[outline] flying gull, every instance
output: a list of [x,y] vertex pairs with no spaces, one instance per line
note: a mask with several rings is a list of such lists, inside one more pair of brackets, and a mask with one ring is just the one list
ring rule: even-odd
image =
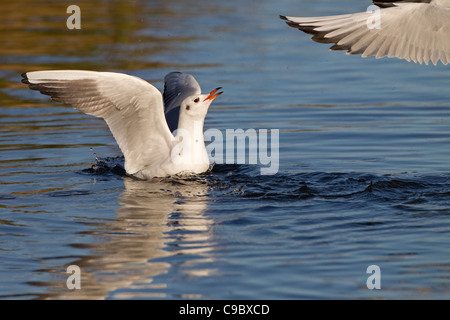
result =
[[435,65],[440,61],[446,66],[450,61],[450,0],[398,0],[396,1],[372,1],[382,9],[351,14],[317,17],[300,17],[280,16],[288,25],[313,35],[312,40],[321,43],[334,43],[330,50],[347,50],[347,54],[359,54],[363,57],[395,57],[418,63],[424,63],[428,65],[430,61]]

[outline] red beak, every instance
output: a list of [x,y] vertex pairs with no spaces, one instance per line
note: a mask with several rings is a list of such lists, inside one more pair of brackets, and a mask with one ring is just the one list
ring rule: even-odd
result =
[[221,87],[219,87],[215,89],[210,92],[208,96],[204,99],[204,101],[209,100],[213,100],[223,93],[223,91],[220,92],[216,94],[217,91],[223,88]]

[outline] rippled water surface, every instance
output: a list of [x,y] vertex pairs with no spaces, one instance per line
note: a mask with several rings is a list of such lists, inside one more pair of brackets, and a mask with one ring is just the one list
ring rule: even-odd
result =
[[[86,298],[93,299],[208,299],[450,299],[450,113],[449,66],[421,66],[394,59],[367,59],[328,51],[326,45],[314,43],[304,34],[285,25],[279,14],[312,16],[364,11],[371,2],[350,0],[283,1],[76,1],[81,9],[81,30],[66,29],[66,5],[55,1],[35,1],[33,5],[21,0],[0,3],[0,241],[0,297],[4,299]],[[193,74],[206,93],[220,85],[226,92],[211,105],[204,129],[280,129],[279,172],[274,175],[261,175],[260,166],[251,164],[218,164],[207,174],[189,178],[173,177],[145,183],[121,175],[109,157],[120,163],[120,151],[104,122],[50,100],[20,83],[20,74],[27,71],[65,68],[124,72],[142,77],[162,91],[164,74],[177,70]],[[66,285],[68,265],[81,267],[81,290],[69,290]],[[366,285],[369,265],[378,265],[381,272],[381,290],[369,290]]]

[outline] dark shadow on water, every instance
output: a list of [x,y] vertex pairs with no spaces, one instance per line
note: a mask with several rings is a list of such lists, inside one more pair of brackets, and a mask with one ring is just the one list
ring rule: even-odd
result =
[[[369,201],[373,204],[375,203],[408,206],[417,205],[423,207],[434,201],[441,201],[450,195],[450,176],[442,175],[435,176],[419,175],[385,175],[379,176],[367,173],[353,172],[344,173],[340,172],[309,172],[289,174],[281,172],[274,175],[260,175],[260,167],[255,165],[235,164],[214,164],[207,173],[190,176],[175,176],[157,179],[151,182],[158,182],[183,185],[187,183],[196,182],[206,183],[208,187],[208,193],[210,197],[216,196],[220,198],[224,196],[253,199],[260,201],[321,200]],[[112,175],[125,177],[126,173],[123,167],[123,157],[108,157],[106,158],[97,158],[95,163],[89,168],[85,169],[81,173],[99,176],[105,176]],[[59,197],[61,192],[54,195]]]
[[[260,167],[248,165],[214,165],[208,173],[191,176],[177,176],[145,181],[134,179],[124,175],[122,157],[110,158],[99,158],[91,167],[81,171],[83,175],[110,179],[115,176],[125,184],[118,200],[118,207],[113,218],[102,220],[98,215],[95,221],[87,218],[78,220],[84,227],[80,234],[94,238],[89,243],[75,242],[68,244],[72,249],[83,249],[84,255],[51,258],[72,261],[66,265],[77,265],[83,270],[82,291],[70,291],[64,286],[68,275],[55,268],[42,268],[39,272],[54,274],[55,281],[41,282],[32,280],[27,284],[39,289],[37,299],[93,299],[174,298],[168,283],[175,280],[166,278],[166,274],[200,279],[213,277],[218,271],[215,263],[222,244],[215,230],[216,226],[237,228],[254,227],[254,234],[264,240],[269,235],[280,231],[271,219],[274,211],[282,203],[284,208],[294,207],[300,219],[296,221],[296,215],[289,215],[292,226],[284,224],[282,228],[318,227],[313,236],[309,237],[293,231],[295,241],[308,245],[319,245],[323,240],[322,233],[346,231],[364,235],[390,229],[395,223],[393,217],[406,214],[413,218],[435,217],[449,214],[448,209],[443,208],[448,201],[449,176],[376,175],[365,173],[347,172],[281,172],[272,176],[258,175]],[[93,195],[87,190],[61,191],[47,192],[47,196],[56,198]],[[244,210],[240,213],[226,211],[230,204],[235,204],[238,198],[240,205],[250,207],[252,211],[259,210],[257,217]],[[343,216],[323,219],[323,212],[332,213],[334,209]],[[302,208],[313,207],[322,217]],[[377,215],[377,207],[382,207],[384,215]],[[279,217],[283,217],[284,211],[275,211]]]

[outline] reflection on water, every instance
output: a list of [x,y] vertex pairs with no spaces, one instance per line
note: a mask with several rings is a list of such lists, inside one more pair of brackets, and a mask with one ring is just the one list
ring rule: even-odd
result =
[[[126,178],[124,180],[125,188],[119,199],[119,207],[116,217],[107,223],[85,223],[96,226],[91,235],[101,240],[91,244],[77,246],[89,250],[90,254],[70,263],[81,268],[81,290],[68,290],[66,286],[67,274],[59,274],[58,281],[51,283],[34,283],[34,285],[44,285],[50,287],[50,293],[40,296],[40,298],[54,299],[85,299],[165,297],[164,290],[167,284],[152,282],[155,276],[167,273],[170,268],[177,268],[189,276],[199,277],[211,275],[215,270],[202,268],[202,264],[213,261],[211,233],[212,220],[205,215],[208,201],[207,191],[208,187],[205,181],[194,179],[169,179],[152,183]],[[179,265],[172,265],[159,259],[167,261],[172,256],[178,256]],[[47,270],[45,272],[60,273],[62,270]],[[121,289],[126,289],[128,293],[121,292]]]
[[[6,256],[1,256],[0,269],[4,272],[0,278],[1,288],[11,281],[11,290],[0,290],[0,296],[35,296],[39,298],[87,298],[128,297],[120,288],[134,289],[133,296],[164,296],[164,283],[152,284],[153,277],[174,268],[190,276],[201,277],[215,272],[201,265],[212,260],[210,233],[211,220],[204,215],[208,200],[206,183],[200,179],[190,181],[182,179],[149,183],[124,178],[124,188],[118,199],[111,199],[111,203],[118,201],[119,208],[113,218],[94,217],[105,206],[105,189],[95,189],[96,181],[108,178],[73,174],[91,165],[95,153],[116,155],[119,151],[104,121],[83,115],[72,109],[48,102],[48,98],[32,93],[19,83],[20,74],[26,71],[48,69],[124,70],[128,73],[143,73],[142,78],[155,77],[151,82],[158,86],[166,73],[181,68],[201,68],[211,66],[206,62],[187,62],[173,57],[181,50],[204,36],[199,32],[170,32],[174,19],[184,23],[185,13],[189,11],[198,16],[211,13],[212,5],[216,14],[222,10],[220,6],[193,2],[186,8],[187,1],[170,2],[164,1],[92,1],[80,0],[75,3],[81,8],[81,30],[68,30],[66,25],[68,3],[43,0],[0,2],[0,35],[2,42],[0,49],[0,208],[6,211],[0,218],[0,249]],[[68,275],[60,272],[71,264],[77,264],[82,270],[82,291],[68,291],[65,284]],[[6,272],[14,273],[10,280],[19,277],[21,281],[7,280]],[[8,261],[21,265],[16,273]],[[100,195],[96,207],[90,207],[96,195]],[[11,247],[14,240],[23,238],[27,240]],[[80,197],[88,200],[86,205],[76,203]],[[26,243],[32,243],[37,249],[32,253]],[[16,246],[17,253],[11,259],[9,253]],[[28,232],[32,227],[34,234],[29,236]],[[173,264],[168,260],[177,256]],[[64,216],[74,223],[64,221]],[[113,187],[121,182],[113,181]],[[27,257],[22,261],[19,256]]]
[[[0,298],[54,299],[73,298],[210,298],[215,299],[282,298],[450,298],[448,234],[449,230],[449,113],[448,66],[426,67],[388,59],[364,59],[338,53],[332,54],[280,20],[279,14],[318,16],[365,10],[367,5],[355,0],[333,1],[263,0],[207,1],[126,1],[80,0],[75,2],[81,9],[81,30],[67,30],[66,2],[42,0],[0,1],[0,240]],[[98,157],[117,157],[121,152],[104,122],[57,103],[19,83],[24,71],[61,68],[115,71],[136,75],[163,89],[162,78],[171,70],[193,73],[203,88],[223,86],[226,94],[209,110],[204,129],[280,129],[280,171],[275,176],[259,176],[260,168],[242,165],[216,166],[210,174],[192,179],[168,179],[148,183],[101,172],[85,172]],[[366,289],[367,265],[380,264],[383,289],[377,292]],[[82,291],[68,291],[66,268],[73,263],[81,268]]]

